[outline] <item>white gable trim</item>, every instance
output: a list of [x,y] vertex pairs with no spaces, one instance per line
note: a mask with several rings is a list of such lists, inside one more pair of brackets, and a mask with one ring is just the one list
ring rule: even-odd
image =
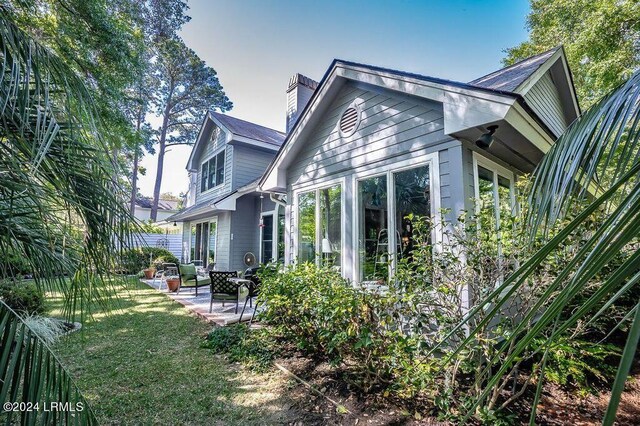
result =
[[[355,65],[336,62],[294,127],[292,133],[288,136],[278,154],[265,173],[259,184],[261,189],[267,190],[286,187],[286,176],[283,171],[288,165],[290,154],[315,113],[326,102],[326,98],[331,89],[340,79],[359,82],[410,95],[443,103],[444,109],[445,134],[451,134],[464,129],[476,127],[504,119],[512,106],[517,103],[516,97],[484,90],[459,87],[455,85],[426,80],[406,75],[399,75],[383,70],[377,70]],[[460,108],[464,108],[464,114],[459,114]]]
[[580,112],[576,94],[572,82],[572,80],[564,52],[563,48],[559,48],[553,55],[522,83],[516,88],[515,92],[524,96],[538,81],[557,61],[561,61],[568,88],[570,92],[572,101],[572,107],[577,117],[580,116]]

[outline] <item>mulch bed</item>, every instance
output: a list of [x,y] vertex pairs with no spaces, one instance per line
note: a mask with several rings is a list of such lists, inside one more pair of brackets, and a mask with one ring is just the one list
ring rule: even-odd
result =
[[[428,409],[420,407],[419,401],[409,402],[395,401],[378,393],[364,395],[356,388],[349,385],[342,371],[323,362],[315,361],[298,354],[290,358],[278,360],[280,365],[309,383],[326,397],[319,396],[292,378],[288,395],[291,401],[288,418],[291,425],[307,425],[311,424],[334,425],[447,425],[429,415]],[[596,394],[580,397],[569,390],[550,384],[545,386],[538,409],[537,424],[546,425],[563,425],[570,424],[574,426],[599,425],[606,410],[608,402],[608,391],[604,388]],[[632,378],[628,381],[618,412],[617,425],[640,425],[640,362],[633,369]],[[514,405],[513,410],[522,424],[528,424],[530,404],[522,401]],[[328,398],[332,400],[345,407],[349,412],[343,414]]]

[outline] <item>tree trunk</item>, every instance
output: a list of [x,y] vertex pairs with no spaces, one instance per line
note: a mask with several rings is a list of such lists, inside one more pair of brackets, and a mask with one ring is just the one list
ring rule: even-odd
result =
[[157,220],[157,214],[163,171],[163,167],[166,144],[167,126],[168,128],[171,101],[170,97],[163,113],[163,120],[159,143],[158,156],[157,169],[151,213],[151,221],[154,222]]
[[137,194],[137,188],[138,166],[139,157],[138,153],[138,149],[136,146],[135,150],[133,162],[132,180],[131,184],[132,186],[131,190],[130,205],[130,212],[132,216],[135,214],[135,209]]
[[[132,179],[131,183],[132,187],[131,189],[130,206],[130,212],[132,216],[135,214],[135,206],[137,195],[138,164],[139,160],[139,156],[138,145],[134,149],[134,154],[132,175]],[[138,114],[137,122],[136,127],[136,134],[139,135],[142,120],[140,114]]]

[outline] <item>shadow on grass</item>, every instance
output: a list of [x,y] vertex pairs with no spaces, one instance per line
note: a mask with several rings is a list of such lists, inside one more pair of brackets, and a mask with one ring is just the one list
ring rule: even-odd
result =
[[[142,283],[134,282],[118,301],[104,311],[96,310],[92,316],[86,319],[82,332],[64,337],[56,346],[56,351],[93,407],[101,424],[276,424],[290,421],[282,376],[278,373],[263,375],[255,374],[215,356],[199,346],[212,326],[193,316],[180,305]],[[61,308],[62,300],[54,297],[50,304],[50,313],[55,316]]]

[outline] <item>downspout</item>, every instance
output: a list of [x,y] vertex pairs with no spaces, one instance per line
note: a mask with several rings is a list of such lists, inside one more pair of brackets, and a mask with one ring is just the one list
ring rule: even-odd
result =
[[283,207],[286,207],[286,203],[279,198],[277,198],[278,196],[274,193],[270,193],[270,200],[277,204]]

